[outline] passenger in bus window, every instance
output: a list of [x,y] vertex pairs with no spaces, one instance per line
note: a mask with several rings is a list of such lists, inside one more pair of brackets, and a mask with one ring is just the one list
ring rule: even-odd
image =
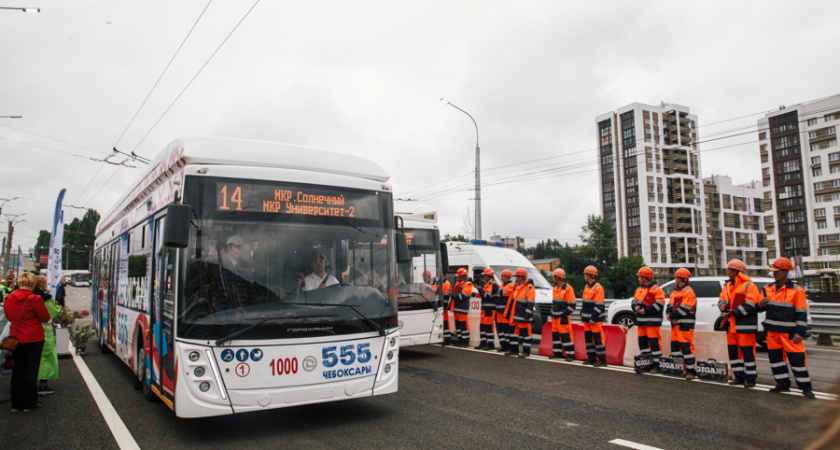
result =
[[309,260],[309,265],[313,272],[303,278],[305,283],[304,290],[308,291],[339,284],[338,280],[332,275],[326,273],[327,260],[324,254],[316,251],[311,254]]

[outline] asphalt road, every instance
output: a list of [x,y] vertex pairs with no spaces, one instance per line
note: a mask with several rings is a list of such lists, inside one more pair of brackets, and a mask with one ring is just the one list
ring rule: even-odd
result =
[[[621,439],[660,448],[802,448],[817,436],[822,409],[832,401],[807,399],[797,395],[776,395],[761,391],[629,373],[621,369],[599,369],[538,358],[523,360],[485,352],[428,346],[401,350],[399,392],[393,395],[205,419],[178,419],[162,402],[146,402],[134,387],[131,371],[112,355],[102,355],[91,342],[84,360],[140,448],[280,448],[618,448],[609,441]],[[44,408],[28,413],[9,413],[9,387],[7,378],[0,379],[0,448],[114,448],[118,447],[73,362],[70,358],[60,360],[60,379],[52,383],[57,393],[43,398]]]

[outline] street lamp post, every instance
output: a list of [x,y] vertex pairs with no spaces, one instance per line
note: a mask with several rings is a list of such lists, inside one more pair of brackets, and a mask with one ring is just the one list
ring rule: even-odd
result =
[[34,7],[0,7],[0,10],[16,10],[24,12],[33,13],[38,13],[40,12],[40,8]]
[[476,121],[468,112],[450,102],[444,98],[441,98],[440,101],[445,104],[453,107],[467,115],[474,123],[476,131],[475,166],[475,239],[481,239],[482,234],[481,225],[481,198],[480,175],[480,158],[479,133]]

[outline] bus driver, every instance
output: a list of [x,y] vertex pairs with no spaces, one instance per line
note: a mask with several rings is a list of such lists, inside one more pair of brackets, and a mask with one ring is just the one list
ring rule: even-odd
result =
[[310,256],[309,263],[312,273],[304,277],[304,290],[307,291],[339,284],[339,282],[334,276],[326,274],[326,258],[324,254],[316,251]]

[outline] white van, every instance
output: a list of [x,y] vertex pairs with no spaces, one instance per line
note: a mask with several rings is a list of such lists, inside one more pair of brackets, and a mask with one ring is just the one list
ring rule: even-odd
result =
[[[720,294],[724,283],[729,280],[729,277],[694,277],[690,279],[690,285],[694,291],[697,300],[695,331],[713,331],[714,322],[720,315],[718,304]],[[630,306],[632,299],[613,301],[608,308],[607,323],[624,325],[627,329],[635,325],[636,318]],[[759,290],[766,285],[775,282],[774,278],[764,277],[755,277],[751,279]],[[760,313],[758,319],[758,327],[757,342],[762,344],[766,341],[762,323],[765,313]],[[671,293],[676,287],[675,281],[671,280],[660,286],[666,295],[666,303]],[[671,329],[671,323],[663,319],[662,328]],[[810,336],[811,324],[811,318],[809,313],[808,318],[808,333]]]
[[[483,271],[489,267],[494,270],[497,281],[501,283],[501,272],[505,269],[515,272],[519,268],[524,268],[528,274],[528,278],[532,280],[536,289],[534,318],[532,329],[534,335],[538,340],[543,326],[550,316],[545,316],[544,311],[550,311],[552,299],[552,287],[542,275],[526,257],[514,249],[505,248],[503,243],[483,240],[472,240],[468,242],[447,242],[447,248],[449,267],[449,278],[452,279],[459,268],[465,268],[474,282],[481,280]],[[470,316],[478,316],[480,312],[480,301],[476,298],[470,304]]]

